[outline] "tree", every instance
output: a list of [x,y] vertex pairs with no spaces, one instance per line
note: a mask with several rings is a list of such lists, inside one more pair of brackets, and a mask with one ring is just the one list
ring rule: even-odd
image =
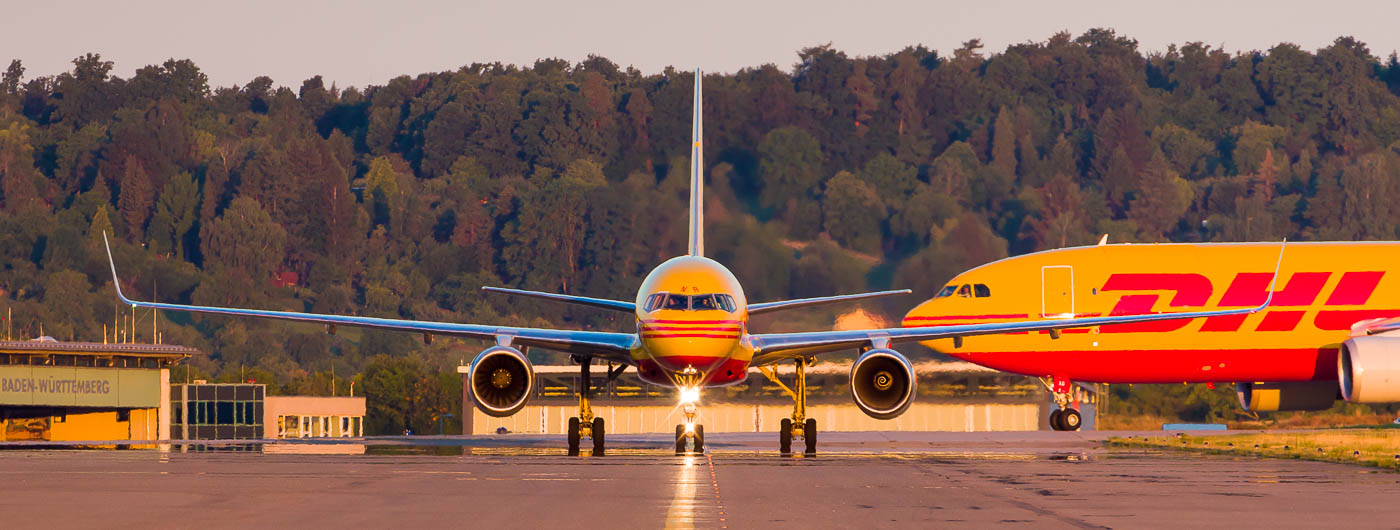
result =
[[885,207],[879,196],[873,188],[850,173],[845,171],[839,173],[828,182],[822,203],[825,230],[832,238],[843,246],[863,252],[874,253],[879,251],[881,241],[880,220],[886,217]]
[[822,178],[822,162],[821,147],[809,133],[795,127],[783,127],[769,132],[758,146],[759,165],[758,170],[763,183],[760,198],[761,205],[766,208],[777,209],[789,207],[790,201],[800,201],[807,198]]
[[118,207],[127,227],[127,232],[134,241],[145,242],[146,224],[152,214],[154,199],[154,191],[150,176],[140,161],[135,156],[128,156],[125,161],[119,196]]
[[33,150],[29,138],[29,126],[15,120],[5,128],[0,130],[0,195],[0,204],[7,210],[17,210],[38,205],[39,198],[34,181],[36,172],[33,165]]
[[19,59],[14,59],[7,68],[0,80],[0,91],[10,95],[16,95],[22,82],[25,69]]
[[198,184],[189,173],[181,173],[168,180],[157,202],[155,214],[151,222],[150,239],[153,250],[159,253],[173,253],[177,256],[185,256],[185,247],[191,236],[191,231],[197,219]]
[[1169,167],[1162,152],[1156,151],[1142,174],[1141,191],[1131,202],[1128,217],[1135,221],[1146,239],[1156,241],[1164,240],[1166,234],[1174,228],[1189,207],[1194,194],[1190,185]]

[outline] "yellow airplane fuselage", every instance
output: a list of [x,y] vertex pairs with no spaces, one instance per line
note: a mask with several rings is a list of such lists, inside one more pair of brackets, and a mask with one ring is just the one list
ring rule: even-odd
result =
[[[1334,243],[1289,243],[1283,255],[1272,302],[1265,311],[1253,314],[1064,330],[1057,339],[1044,332],[965,337],[959,346],[950,338],[922,343],[938,351],[991,368],[1028,375],[1113,383],[1225,382],[1335,380],[1338,348],[1357,322],[1400,316],[1400,273],[1391,272],[1400,259],[1400,242]],[[1212,243],[1208,244],[1126,244],[1060,249],[1004,259],[969,270],[955,277],[937,296],[912,309],[902,321],[905,327],[1062,318],[1073,316],[1123,315],[1252,307],[1265,301],[1280,248],[1279,243]]]
[[[681,256],[666,261],[651,272],[642,283],[636,301],[636,317],[640,346],[631,352],[641,378],[653,384],[681,386],[725,386],[744,381],[754,352],[743,341],[747,328],[747,301],[738,281],[730,271],[714,260],[698,256]],[[694,377],[694,382],[682,380]]]

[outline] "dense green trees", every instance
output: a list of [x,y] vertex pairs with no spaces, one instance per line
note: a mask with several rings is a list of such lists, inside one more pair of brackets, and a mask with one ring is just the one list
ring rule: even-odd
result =
[[[241,86],[213,87],[192,61],[172,59],[122,80],[99,54],[84,54],[67,73],[28,79],[20,61],[11,62],[0,82],[0,299],[15,310],[15,332],[97,340],[104,325],[118,320],[99,242],[109,232],[132,294],[169,300],[475,322],[618,329],[617,315],[535,301],[481,296],[480,284],[500,284],[627,299],[650,267],[685,249],[691,74],[672,70],[647,75],[594,56],[579,64],[547,59],[532,65],[472,64],[453,71],[397,77],[380,86],[341,89],[314,76],[294,91],[261,76]],[[1091,242],[1106,232],[1115,241],[1290,239],[1394,239],[1400,232],[1400,61],[1380,60],[1351,37],[1314,52],[1290,44],[1234,55],[1198,42],[1144,54],[1130,38],[1098,29],[989,52],[976,39],[945,56],[918,46],[883,56],[851,57],[826,45],[800,51],[791,74],[771,64],[706,78],[708,252],[734,269],[754,301],[888,287],[913,287],[925,298],[952,274],[1006,254]],[[160,314],[162,333],[211,352],[192,369],[219,377],[254,368],[297,388],[320,389],[318,372],[375,374],[377,390],[450,393],[401,373],[431,372],[469,357],[478,346],[445,341],[426,347],[403,335],[350,332],[327,338],[296,325]],[[423,429],[434,405],[380,411],[380,430]]]

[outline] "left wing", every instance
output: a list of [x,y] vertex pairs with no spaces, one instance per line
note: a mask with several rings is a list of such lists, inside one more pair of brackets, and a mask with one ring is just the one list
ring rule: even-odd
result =
[[835,351],[871,346],[882,347],[887,344],[981,335],[1087,327],[1244,314],[1251,314],[1265,309],[1272,300],[1272,288],[1268,297],[1261,307],[1210,311],[1043,320],[961,325],[864,330],[761,334],[749,335],[754,352],[753,365],[760,366],[787,359]]
[[189,305],[134,301],[125,297],[121,290],[110,248],[104,232],[104,239],[113,276],[113,283],[120,301],[133,307],[137,307],[322,324],[332,328],[337,325],[423,333],[427,336],[434,335],[454,336],[481,339],[506,344],[538,347],[557,351],[595,356],[605,360],[632,365],[630,351],[639,343],[635,334],[621,333],[511,327],[351,316]]
[[622,301],[570,295],[497,287],[483,286],[483,291],[531,297],[599,308],[627,312],[635,312],[636,308],[634,303]]

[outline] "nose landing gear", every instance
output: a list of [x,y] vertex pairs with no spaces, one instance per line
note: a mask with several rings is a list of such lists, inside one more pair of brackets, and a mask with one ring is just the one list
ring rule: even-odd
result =
[[579,456],[582,438],[589,438],[593,445],[593,456],[605,456],[605,423],[602,417],[594,417],[590,405],[590,399],[592,394],[590,369],[591,363],[591,356],[576,360],[581,364],[581,374],[579,395],[579,416],[568,419],[568,456]]
[[779,446],[781,455],[790,455],[793,439],[802,438],[804,442],[804,455],[811,456],[816,455],[817,435],[816,419],[805,417],[805,398],[806,392],[805,367],[813,361],[808,358],[797,358],[795,362],[796,379],[794,388],[787,387],[778,377],[776,372],[770,367],[759,367],[760,372],[777,385],[794,400],[794,411],[792,417],[781,419],[779,433]]
[[689,366],[678,375],[677,382],[681,401],[680,408],[684,418],[684,423],[676,425],[675,455],[682,455],[687,453],[687,441],[691,447],[690,453],[704,453],[704,427],[696,422],[698,411],[696,403],[699,399],[700,383],[700,376],[698,370]]
[[1067,379],[1059,377],[1041,378],[1039,379],[1053,395],[1057,408],[1051,412],[1049,422],[1052,429],[1058,431],[1078,431],[1082,424],[1082,418],[1078,410],[1070,407],[1070,400],[1072,389],[1072,382]]

